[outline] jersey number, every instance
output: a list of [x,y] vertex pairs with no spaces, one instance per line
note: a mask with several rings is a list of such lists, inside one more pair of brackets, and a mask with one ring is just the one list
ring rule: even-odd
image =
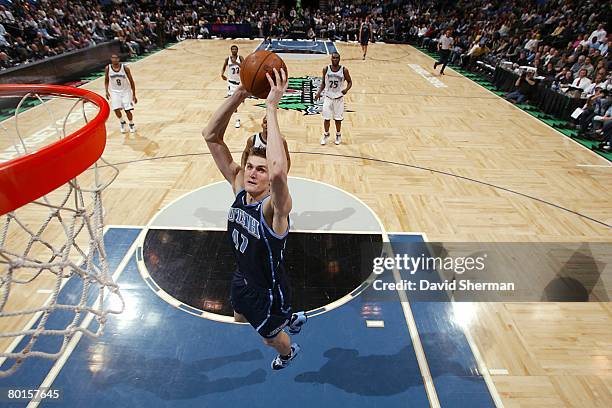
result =
[[337,80],[333,80],[331,81],[330,82],[330,89],[337,88],[339,87],[339,81]]
[[240,70],[240,67],[232,67],[231,70],[232,71],[232,75],[236,75],[239,74]]
[[116,79],[116,82],[118,86],[121,86],[121,84],[122,86],[121,79]]
[[239,234],[238,232],[235,228],[232,233],[233,242],[234,242],[236,250],[240,250],[241,253],[244,253],[247,247],[248,243],[248,238],[244,236],[244,235],[240,233],[241,242],[239,246]]

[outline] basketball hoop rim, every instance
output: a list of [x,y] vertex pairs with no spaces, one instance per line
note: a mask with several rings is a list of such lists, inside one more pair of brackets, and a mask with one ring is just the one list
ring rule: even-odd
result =
[[99,113],[84,126],[64,138],[54,142],[36,151],[0,164],[0,215],[3,215],[39,198],[58,188],[83,172],[98,160],[104,151],[106,140],[106,134],[105,123],[109,116],[110,110],[108,103],[103,97],[91,91],[79,88],[57,85],[35,84],[2,84],[0,88],[0,96],[24,96],[29,93],[36,94],[75,97],[80,97],[96,105],[99,109]]

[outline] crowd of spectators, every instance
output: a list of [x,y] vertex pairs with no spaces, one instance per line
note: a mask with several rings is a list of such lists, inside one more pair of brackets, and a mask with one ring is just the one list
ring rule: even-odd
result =
[[[455,10],[460,14],[450,13],[442,19],[431,17],[430,21],[411,28],[411,33],[424,45],[436,40],[438,33],[450,26],[454,32],[454,47],[449,60],[471,68],[478,60],[494,66],[501,65],[522,72],[533,72],[533,77],[556,89],[564,88],[573,91],[580,89],[585,96],[594,95],[597,88],[612,90],[609,67],[608,48],[612,43],[602,22],[609,14],[608,8],[593,2],[566,1],[547,1],[539,8],[519,7],[519,2],[500,2],[496,8],[492,2],[478,2],[484,7],[474,8],[460,7],[461,3],[474,5],[475,1],[459,2]],[[523,74],[521,83],[526,82],[528,75]],[[530,96],[522,94],[521,101]]]
[[450,7],[442,9],[430,8],[425,12],[409,18],[417,24],[410,24],[409,37],[426,48],[436,43],[441,33],[448,28],[452,29],[454,43],[449,62],[459,64],[468,69],[476,68],[477,64],[491,67],[501,67],[519,74],[513,91],[505,95],[508,100],[515,103],[525,103],[535,97],[536,90],[543,86],[573,98],[581,98],[585,104],[574,115],[578,123],[577,128],[581,135],[588,134],[597,139],[608,139],[606,147],[610,149],[609,139],[612,128],[612,84],[609,48],[612,44],[612,36],[608,35],[606,24],[610,19],[610,8],[608,3],[590,0],[498,1],[459,0]]
[[449,63],[458,63],[469,69],[480,61],[495,67],[500,65],[522,72],[515,89],[507,98],[514,102],[526,102],[536,80],[552,88],[587,98],[607,98],[611,90],[609,48],[612,42],[604,24],[610,20],[610,6],[595,0],[511,0],[507,1],[471,0],[444,1],[368,0],[327,0],[325,10],[316,10],[279,7],[272,10],[268,1],[226,0],[92,0],[79,1],[65,0],[13,1],[0,2],[0,32],[0,65],[2,69],[115,39],[120,41],[123,51],[132,54],[139,54],[170,41],[178,41],[188,38],[210,38],[209,23],[250,24],[254,36],[283,38],[290,37],[315,38],[350,41],[357,40],[361,22],[369,16],[374,41],[401,42],[414,41],[425,47],[436,42],[441,33],[450,29],[454,42]]

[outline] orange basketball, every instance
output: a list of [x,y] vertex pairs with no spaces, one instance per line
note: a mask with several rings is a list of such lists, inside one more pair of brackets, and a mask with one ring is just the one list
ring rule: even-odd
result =
[[273,69],[276,68],[280,72],[280,68],[284,69],[287,74],[287,68],[283,60],[276,54],[272,52],[264,50],[260,50],[248,55],[241,64],[240,75],[241,83],[245,89],[255,96],[262,99],[266,99],[271,88],[265,74],[269,72],[274,81],[274,76]]

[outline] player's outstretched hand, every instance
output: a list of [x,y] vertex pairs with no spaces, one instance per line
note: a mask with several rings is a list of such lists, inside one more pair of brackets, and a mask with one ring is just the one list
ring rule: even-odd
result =
[[281,69],[279,75],[279,71],[274,67],[274,81],[268,72],[266,76],[270,85],[271,89],[268,96],[266,100],[267,105],[278,105],[288,86],[288,79],[285,70]]
[[222,80],[226,81],[227,79],[227,77],[223,74],[221,75],[222,79]]
[[133,95],[133,101],[135,105],[138,101],[136,95]]
[[106,95],[106,99],[109,100],[110,100],[110,94],[107,90]]
[[321,97],[321,93],[319,92],[318,91],[314,98],[315,101],[319,100]]

